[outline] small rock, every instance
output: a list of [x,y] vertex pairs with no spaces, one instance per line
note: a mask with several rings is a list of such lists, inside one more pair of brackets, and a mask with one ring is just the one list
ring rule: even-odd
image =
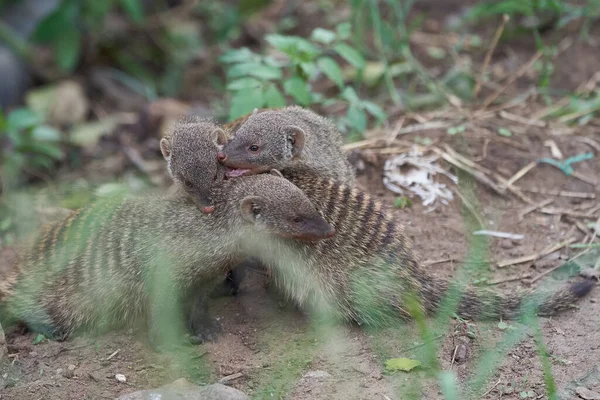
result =
[[29,353],[29,356],[32,357],[37,357],[38,355],[38,353],[34,351],[33,351]]
[[70,371],[74,371],[76,368],[77,367],[73,364],[71,364],[68,366],[68,370]]
[[67,369],[69,370],[64,371],[63,375],[64,377],[69,379],[74,377],[74,370],[73,370]]
[[62,375],[64,371],[62,368],[60,368],[56,370],[56,374],[58,375]]
[[586,387],[581,386],[576,388],[576,393],[582,398],[586,400],[600,400],[600,393],[592,391],[586,388]]
[[453,354],[454,358],[454,361],[458,364],[464,363],[467,360],[468,356],[468,347],[464,344],[462,343],[458,345]]
[[595,268],[586,268],[582,270],[581,269],[580,275],[586,278],[600,280],[600,270],[599,270]]
[[326,379],[331,378],[331,374],[330,374],[325,371],[320,370],[316,370],[314,371],[310,371],[303,375],[303,379],[315,379],[322,380]]
[[125,375],[121,374],[116,374],[115,376],[116,380],[122,383],[125,383],[126,382],[126,378]]

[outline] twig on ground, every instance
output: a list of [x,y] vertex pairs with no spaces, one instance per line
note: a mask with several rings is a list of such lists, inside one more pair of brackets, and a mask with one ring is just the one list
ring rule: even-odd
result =
[[588,212],[584,213],[565,209],[555,208],[541,207],[538,211],[545,214],[558,215],[566,215],[571,217],[580,218],[588,218],[592,217],[593,212],[597,211],[597,209],[592,209],[592,213]]
[[460,262],[460,260],[452,258],[443,258],[445,259],[440,259],[431,261],[427,261],[421,264],[425,267],[443,263],[450,262]]
[[531,274],[524,274],[526,275],[508,277],[506,278],[488,282],[487,285],[497,285],[503,283],[511,282],[520,280],[525,279],[531,278]]
[[508,184],[511,185],[521,178],[537,165],[536,161],[532,161],[520,170],[514,175],[509,179],[507,181]]
[[500,268],[528,262],[533,262],[552,253],[561,249],[576,241],[576,237],[571,237],[571,238],[563,242],[556,244],[550,246],[544,249],[540,252],[534,254],[513,259],[503,260],[497,263],[497,267]]
[[540,208],[542,208],[554,202],[556,200],[552,199],[547,199],[542,202],[538,204],[535,204],[531,206],[526,208],[522,211],[519,214],[519,222],[524,220],[525,215],[526,215]]
[[431,340],[412,346],[407,348],[401,349],[400,353],[410,351],[428,344],[433,342],[434,341],[439,340],[439,339],[444,337],[444,335],[443,334],[439,334],[431,339]]
[[492,387],[481,396],[482,398],[486,396],[500,384],[501,380],[499,380],[499,381],[495,383]]
[[507,14],[503,14],[501,22],[495,33],[488,51],[486,54],[481,71],[477,78],[476,83],[474,90],[474,98],[477,97],[481,88],[482,82],[484,80],[484,76],[492,56],[507,22],[508,22],[510,18]]
[[547,123],[543,121],[535,119],[526,118],[512,113],[507,112],[503,110],[499,110],[499,116],[510,121],[517,122],[526,125],[541,127],[546,127]]
[[527,192],[552,196],[588,199],[595,199],[596,197],[595,193],[577,192],[565,191],[553,190],[549,190],[533,188],[521,188],[521,190]]
[[122,349],[117,349],[117,350],[110,354],[106,359],[106,361],[108,361],[118,354],[121,350]]

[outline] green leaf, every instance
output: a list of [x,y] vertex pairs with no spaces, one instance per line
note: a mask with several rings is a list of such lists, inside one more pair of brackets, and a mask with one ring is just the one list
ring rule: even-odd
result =
[[301,77],[295,76],[284,81],[283,86],[286,93],[293,97],[296,102],[303,106],[308,106],[311,102],[311,94],[306,83]]
[[351,104],[356,105],[360,104],[361,102],[356,92],[353,87],[347,86],[344,90],[341,95],[341,96]]
[[505,128],[499,128],[498,130],[498,134],[501,136],[508,137],[512,136],[512,133],[509,129]]
[[343,40],[347,39],[351,36],[352,30],[351,24],[349,22],[346,22],[339,24],[336,28],[337,35]]
[[303,62],[299,64],[300,68],[306,77],[310,78],[314,75],[316,68],[316,67],[315,63],[311,61],[312,62]]
[[412,203],[411,199],[405,196],[400,196],[395,199],[394,203],[394,207],[402,209],[413,206],[412,205]]
[[75,66],[79,58],[81,47],[81,36],[79,31],[74,26],[64,29],[62,34],[58,37],[54,43],[55,58],[59,67],[65,71],[71,71]]
[[456,134],[464,132],[466,129],[465,125],[458,125],[460,126],[452,127],[451,127],[447,129],[447,133],[450,135],[456,135]]
[[356,105],[351,105],[348,110],[347,117],[351,125],[352,129],[361,133],[365,131],[367,126],[367,117],[365,111]]
[[342,88],[344,84],[343,75],[342,71],[335,61],[329,57],[323,57],[317,60],[317,64],[320,70],[330,79],[337,84],[340,89]]
[[96,145],[101,136],[111,133],[119,123],[118,117],[106,117],[100,120],[92,122],[79,124],[73,127],[69,134],[70,139],[72,143],[81,147],[91,147]]
[[265,35],[265,40],[270,44],[285,53],[292,57],[300,57],[304,61],[308,61],[314,58],[320,53],[320,49],[304,38],[297,36],[289,36],[274,34]]
[[270,85],[264,93],[264,97],[265,105],[270,108],[284,107],[286,104],[285,98],[279,90],[275,85]]
[[16,149],[21,152],[26,153],[31,153],[43,155],[57,160],[62,159],[63,155],[62,151],[56,144],[44,142],[38,141],[40,142],[32,142],[18,146]]
[[422,365],[420,361],[407,358],[394,358],[386,360],[385,365],[385,372],[393,372],[400,371],[409,372],[414,369]]
[[366,64],[365,60],[361,54],[356,50],[345,43],[341,43],[335,46],[334,50],[349,63],[358,69],[362,69]]
[[33,340],[32,343],[34,345],[36,345],[40,343],[46,339],[46,337],[42,334],[37,334]]
[[245,89],[259,87],[262,85],[262,82],[256,79],[251,77],[246,77],[248,78],[243,78],[237,79],[231,82],[227,86],[227,90],[232,91],[240,90]]
[[144,11],[141,2],[138,0],[120,0],[121,6],[128,15],[134,22],[139,23],[143,21],[144,17]]
[[256,108],[261,108],[264,104],[264,100],[262,88],[249,88],[236,91],[231,101],[230,108],[229,119],[233,120],[239,117],[250,113]]
[[254,57],[254,53],[245,47],[240,49],[231,50],[222,55],[218,60],[222,63],[234,63],[247,62],[252,61],[253,57]]
[[60,141],[61,137],[61,132],[56,129],[47,125],[40,125],[35,127],[32,131],[32,137],[37,140],[44,141]]
[[378,105],[370,101],[365,101],[362,102],[362,103],[364,107],[372,116],[376,118],[379,123],[383,122],[386,118],[387,120],[387,115],[383,109]]
[[41,123],[42,119],[40,115],[26,108],[19,108],[14,110],[8,115],[6,124],[7,126],[7,131],[11,132],[15,132],[22,129],[26,129],[31,128],[36,125]]
[[335,39],[336,38],[336,34],[332,31],[321,28],[318,28],[314,29],[311,35],[311,39],[314,41],[320,42],[321,43],[328,44],[332,43]]
[[237,64],[232,67],[227,71],[227,75],[229,79],[251,76],[264,80],[277,80],[282,78],[282,73],[281,69],[276,67],[264,65],[259,63],[252,62],[246,63]]
[[36,28],[31,37],[34,42],[41,43],[49,43],[54,41],[61,36],[65,28],[71,26],[74,21],[77,14],[77,5],[72,2],[68,3],[62,3],[50,14],[39,23]]
[[499,329],[503,331],[507,329],[510,326],[503,321],[501,321],[497,324],[498,328]]

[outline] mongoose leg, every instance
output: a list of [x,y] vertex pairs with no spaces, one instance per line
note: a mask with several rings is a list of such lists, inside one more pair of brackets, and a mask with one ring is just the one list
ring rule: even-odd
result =
[[208,308],[208,297],[204,295],[197,295],[195,298],[190,310],[188,322],[188,328],[191,335],[190,340],[191,344],[200,344],[207,341],[218,342],[218,335],[222,330],[222,329],[218,321],[210,316]]

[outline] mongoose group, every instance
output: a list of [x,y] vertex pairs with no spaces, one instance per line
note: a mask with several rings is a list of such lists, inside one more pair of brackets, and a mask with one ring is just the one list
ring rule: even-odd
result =
[[[33,330],[65,337],[79,330],[119,326],[141,319],[149,320],[152,335],[157,328],[151,317],[170,298],[181,304],[191,332],[201,339],[209,337],[212,327],[206,316],[204,294],[223,273],[249,258],[256,258],[272,272],[275,285],[300,306],[344,320],[377,326],[412,314],[407,299],[412,295],[425,313],[435,312],[450,286],[447,281],[434,278],[421,268],[403,231],[380,202],[354,187],[354,174],[341,148],[341,135],[327,120],[299,107],[259,111],[223,127],[206,120],[188,119],[181,122],[161,141],[161,150],[179,192],[172,198],[112,200],[90,206],[47,228],[34,243],[24,250],[13,273],[0,283],[0,318],[25,321]],[[583,281],[554,292],[525,296],[505,296],[471,287],[459,290],[457,314],[474,319],[517,317],[524,304],[532,304],[540,315],[550,315],[567,308],[592,289],[594,282]],[[155,276],[165,277],[170,277],[166,295],[154,296]]]

